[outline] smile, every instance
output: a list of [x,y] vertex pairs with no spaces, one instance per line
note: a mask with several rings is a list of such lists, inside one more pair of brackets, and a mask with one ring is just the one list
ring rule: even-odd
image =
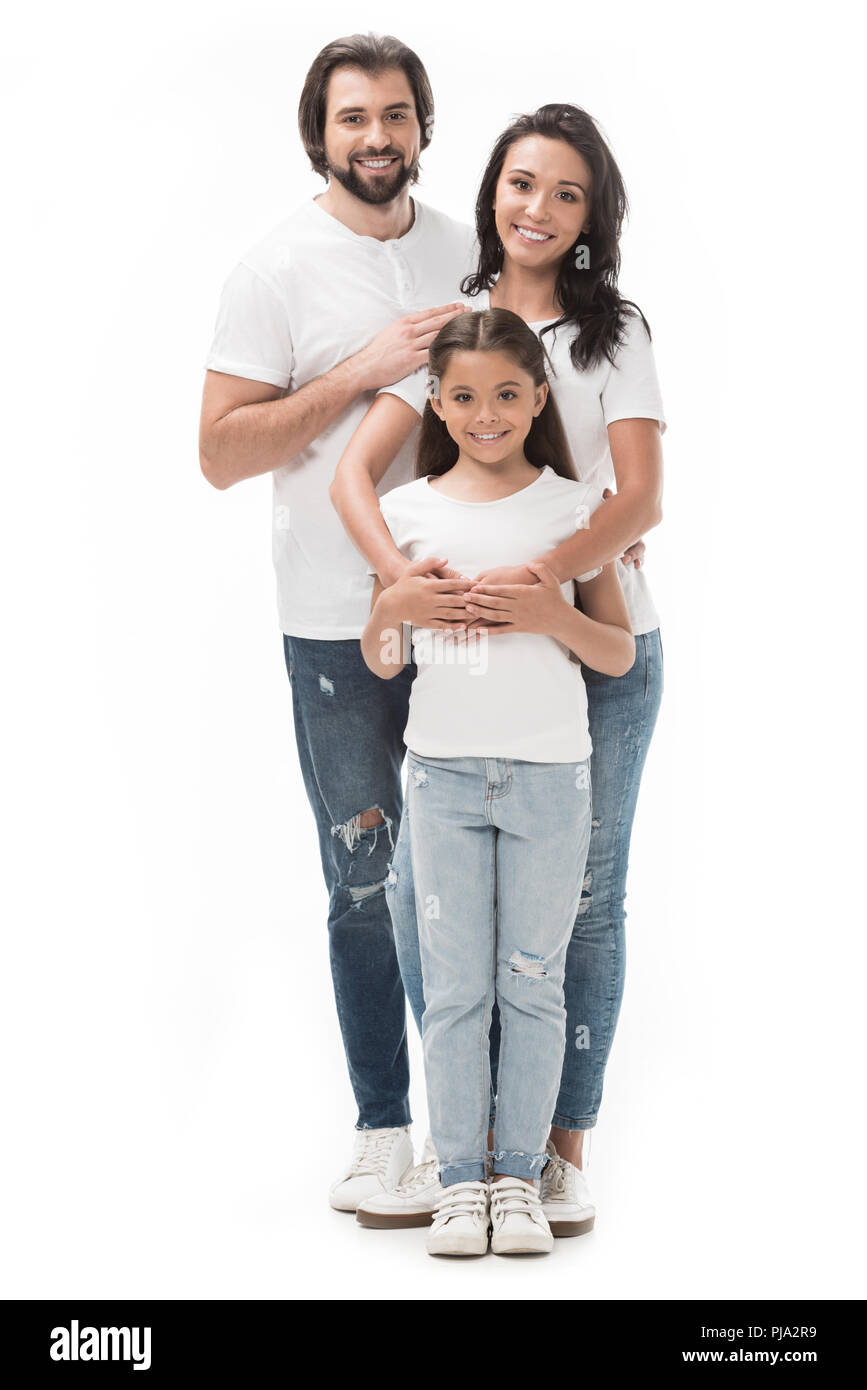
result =
[[479,442],[490,442],[498,440],[504,437],[509,432],[506,430],[496,433],[478,433],[468,432],[471,438]]
[[359,159],[356,162],[369,169],[376,170],[380,170],[388,167],[396,161],[394,157],[380,159]]
[[513,224],[514,229],[522,239],[529,242],[538,243],[544,242],[553,238],[553,234],[548,234],[536,231]]

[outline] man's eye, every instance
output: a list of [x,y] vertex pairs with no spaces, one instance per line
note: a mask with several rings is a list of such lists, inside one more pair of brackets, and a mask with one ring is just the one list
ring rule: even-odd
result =
[[394,112],[390,113],[393,118],[398,121],[402,121],[406,119],[406,113],[400,112]]

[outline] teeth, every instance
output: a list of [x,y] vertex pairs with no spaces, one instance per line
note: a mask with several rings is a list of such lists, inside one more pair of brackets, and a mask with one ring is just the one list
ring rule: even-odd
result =
[[530,231],[528,229],[517,227],[516,229],[522,237],[538,242],[550,239],[549,234],[538,233]]
[[475,433],[471,435],[471,437],[482,440],[489,440],[502,437],[505,432],[496,432],[498,433],[484,434],[479,434]]
[[372,160],[360,160],[359,162],[363,164],[366,167],[377,169],[387,167],[392,162],[392,158],[386,158],[388,159]]

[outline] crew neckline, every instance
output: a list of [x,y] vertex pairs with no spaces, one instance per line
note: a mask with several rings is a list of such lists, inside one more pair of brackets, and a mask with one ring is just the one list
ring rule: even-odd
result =
[[[528,327],[534,329],[541,328],[556,322],[559,316],[553,316],[543,320],[531,321],[525,321]],[[492,306],[490,300],[490,290],[481,291],[485,296],[486,303],[484,307],[491,310]]]
[[445,501],[461,506],[472,507],[492,507],[507,503],[536,487],[551,470],[549,465],[544,465],[539,472],[539,476],[523,487],[505,497],[478,502],[470,502],[463,499],[453,498],[433,488],[430,483],[431,478],[439,475],[425,475],[423,481],[428,491]]
[[407,246],[419,235],[424,215],[424,205],[418,200],[411,197],[414,214],[414,219],[410,228],[400,237],[381,240],[376,237],[357,233],[322,207],[316,198],[309,200],[308,206],[313,208],[318,218],[325,218],[332,227],[343,233],[349,238],[357,242],[366,242],[385,247]]

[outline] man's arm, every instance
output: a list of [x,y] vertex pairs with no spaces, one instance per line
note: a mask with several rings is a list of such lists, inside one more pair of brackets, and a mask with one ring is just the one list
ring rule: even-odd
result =
[[426,363],[428,347],[440,328],[465,307],[454,304],[421,311],[400,319],[377,334],[365,348],[291,394],[271,384],[213,371],[206,372],[200,425],[199,456],[203,475],[220,491],[241,480],[270,472],[288,463],[334,422],[360,393],[395,383]]

